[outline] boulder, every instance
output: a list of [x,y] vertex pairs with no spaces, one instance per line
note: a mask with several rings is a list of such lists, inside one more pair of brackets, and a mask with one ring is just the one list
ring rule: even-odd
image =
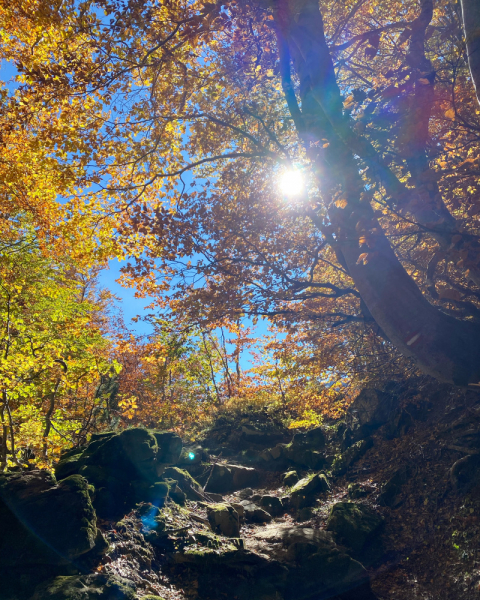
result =
[[247,523],[265,523],[271,521],[272,517],[269,513],[252,502],[248,500],[244,500],[240,502],[244,509],[244,518]]
[[256,486],[259,480],[259,475],[257,470],[253,468],[237,465],[228,465],[232,473],[233,477],[233,489],[236,490],[248,487],[252,487]]
[[230,464],[221,464],[217,463],[213,465],[211,472],[207,477],[205,491],[210,492],[225,493],[248,487],[255,486],[258,482],[258,473],[254,468]]
[[78,475],[72,475],[57,483],[47,471],[34,470],[26,472],[0,475],[0,567],[35,564],[58,565],[67,564],[94,548],[97,541],[96,515],[93,508],[90,495],[93,489],[84,478]]
[[347,592],[352,593],[348,597],[369,600],[375,599],[370,589],[367,574],[363,566],[338,547],[329,532],[316,529],[275,523],[258,530],[247,541],[247,548],[267,554],[271,559],[286,562],[289,566],[286,588],[282,596],[289,599],[302,598],[332,598]]
[[300,509],[314,504],[316,495],[326,492],[330,490],[330,486],[326,477],[324,474],[317,474],[315,475],[306,477],[297,482],[291,491],[290,502],[293,507],[297,509]]
[[326,442],[326,437],[322,428],[319,427],[308,431],[295,434],[291,442],[287,444],[278,444],[274,447],[267,450],[262,453],[262,458],[268,462],[271,461],[287,466],[288,464],[297,465],[312,469],[317,469],[321,467],[325,464],[325,459],[324,450]]
[[286,472],[283,477],[283,482],[285,486],[290,487],[294,485],[299,481],[299,477],[296,471],[295,470],[291,470],[287,472]]
[[248,487],[240,491],[238,495],[239,495],[240,499],[246,499],[251,497],[254,493],[252,488]]
[[196,500],[203,499],[203,491],[200,485],[188,472],[177,467],[168,467],[163,474],[163,479],[167,478],[176,481],[179,487],[185,494],[189,500]]
[[309,448],[313,450],[324,450],[326,443],[326,437],[323,428],[317,426],[316,428],[309,430],[306,432],[300,432],[294,435],[293,444],[297,446],[303,446]]
[[275,496],[265,495],[260,500],[260,506],[265,510],[273,517],[279,516],[284,513],[283,503],[282,503],[281,499]]
[[100,598],[103,600],[136,600],[135,585],[130,581],[117,576],[106,576],[99,574],[91,574],[88,575],[61,576],[38,586],[30,600],[96,600]]
[[338,476],[345,474],[349,467],[362,457],[373,445],[373,440],[370,438],[358,441],[344,452],[335,458],[332,464],[331,470],[333,475]]
[[372,540],[375,535],[383,524],[383,518],[365,505],[348,502],[338,502],[332,508],[327,523],[326,530],[331,531],[336,542],[343,545],[352,550],[354,554],[359,554]]
[[233,474],[227,465],[217,463],[212,466],[210,473],[209,472],[205,486],[205,491],[208,492],[224,493],[233,490]]
[[311,469],[320,469],[325,463],[325,454],[321,451],[314,450],[301,444],[297,444],[294,439],[290,444],[285,445],[283,449],[283,457],[290,463]]
[[382,425],[388,422],[395,414],[398,404],[398,400],[395,395],[372,388],[364,388],[358,395],[349,407],[346,416],[346,424],[351,431],[351,441],[357,441],[368,436]]
[[239,515],[237,511],[228,503],[215,504],[207,505],[207,515],[212,531],[230,537],[238,538],[240,534]]
[[348,485],[347,493],[349,498],[354,499],[358,499],[366,496],[372,491],[365,486],[361,484],[357,483],[352,483]]
[[153,432],[140,428],[131,428],[118,433],[109,433],[93,435],[88,445],[81,449],[75,449],[63,454],[55,470],[57,479],[62,479],[74,473],[82,475],[95,486],[97,492],[94,502],[94,506],[100,518],[117,520],[132,509],[136,502],[151,501],[151,495],[156,493],[155,489],[151,489],[152,484],[156,485],[159,478],[167,466],[178,460],[181,449],[181,439],[173,432]]

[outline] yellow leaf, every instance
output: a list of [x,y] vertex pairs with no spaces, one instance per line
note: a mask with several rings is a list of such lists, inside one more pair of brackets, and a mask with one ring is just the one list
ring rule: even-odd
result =
[[418,82],[423,84],[424,85],[429,85],[430,83],[430,81],[428,79],[424,78],[420,78],[419,77]]
[[336,207],[344,209],[347,205],[348,204],[346,200],[347,199],[340,199],[335,201],[335,205]]
[[445,112],[445,117],[446,117],[450,119],[454,119],[455,117],[455,110],[452,108],[451,108]]

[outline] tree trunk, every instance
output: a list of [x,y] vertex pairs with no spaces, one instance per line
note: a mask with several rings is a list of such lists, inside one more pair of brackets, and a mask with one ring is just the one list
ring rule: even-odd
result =
[[[400,263],[376,219],[370,204],[362,200],[363,184],[359,175],[359,168],[353,152],[359,153],[355,147],[347,144],[351,137],[348,124],[343,115],[341,98],[328,48],[324,36],[323,23],[317,0],[306,0],[295,15],[290,13],[287,4],[278,5],[275,14],[276,25],[284,44],[283,59],[288,59],[287,48],[300,82],[301,111],[293,105],[296,101],[291,95],[291,85],[285,64],[282,71],[284,79],[283,84],[289,107],[297,127],[300,121],[302,129],[299,133],[307,148],[307,152],[313,163],[318,184],[325,202],[338,193],[347,206],[336,209],[334,202],[329,205],[329,217],[335,229],[335,237],[349,272],[366,306],[378,325],[392,343],[405,355],[413,358],[420,369],[440,380],[460,385],[480,382],[480,326],[455,319],[441,312],[424,298],[419,288]],[[360,236],[367,234],[375,242],[367,251],[359,247]],[[323,149],[323,139],[328,139],[329,145]],[[364,253],[364,260],[358,259]]]
[[462,13],[464,30],[466,42],[466,47],[469,66],[470,71],[475,88],[478,101],[480,104],[480,4],[479,0],[461,0]]

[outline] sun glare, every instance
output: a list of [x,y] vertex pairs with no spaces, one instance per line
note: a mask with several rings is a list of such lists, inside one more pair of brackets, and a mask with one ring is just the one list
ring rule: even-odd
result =
[[297,170],[290,170],[283,173],[280,178],[280,191],[284,194],[288,196],[296,196],[302,193],[304,189],[304,182],[302,174]]

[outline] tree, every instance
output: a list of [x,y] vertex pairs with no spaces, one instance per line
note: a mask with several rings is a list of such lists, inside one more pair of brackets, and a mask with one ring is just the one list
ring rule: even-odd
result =
[[95,424],[92,415],[100,402],[95,393],[100,376],[111,368],[110,343],[103,335],[100,314],[106,299],[97,298],[87,289],[80,273],[76,273],[67,257],[58,257],[56,262],[42,254],[32,228],[18,222],[17,233],[8,240],[3,239],[0,248],[0,388],[1,392],[0,417],[2,426],[0,468],[5,468],[8,459],[18,463],[20,450],[34,453],[40,463],[46,464],[57,455],[62,447],[81,440]]
[[[112,112],[99,130],[86,119],[82,136],[93,130],[93,150],[86,153],[97,165],[86,179],[103,186],[97,193],[115,216],[120,251],[138,259],[125,273],[145,292],[158,294],[158,302],[191,322],[213,322],[228,317],[234,322],[243,315],[265,315],[287,326],[306,321],[329,336],[327,344],[345,343],[355,328],[364,327],[414,360],[420,369],[444,381],[465,385],[480,382],[479,288],[480,276],[478,150],[479,113],[470,81],[458,7],[447,1],[399,2],[353,1],[340,4],[329,0],[292,2],[259,1],[206,4],[175,2],[85,3],[78,12],[71,3],[46,13],[59,30],[63,21],[81,37],[87,61],[80,64],[70,56],[73,36],[61,38],[47,67],[62,73],[46,78],[33,45],[17,37],[15,61],[21,60],[25,85],[19,95],[36,93],[36,98],[79,98],[76,120],[87,110],[88,98],[95,98]],[[308,181],[302,203],[283,203],[274,182],[286,165],[297,165]],[[193,169],[201,189],[189,188],[182,176]]]
[[475,86],[478,100],[480,103],[480,8],[477,2],[473,0],[462,0],[461,4],[466,43],[466,48],[471,75]]

